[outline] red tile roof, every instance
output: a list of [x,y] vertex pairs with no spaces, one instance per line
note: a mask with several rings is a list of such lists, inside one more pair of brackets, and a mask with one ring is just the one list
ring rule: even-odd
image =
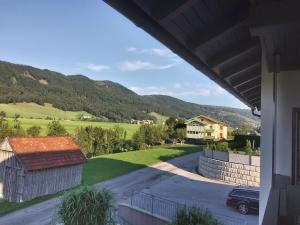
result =
[[87,161],[85,157],[78,147],[73,141],[70,137],[9,137],[8,141],[13,150],[20,159],[26,170],[36,170],[66,166],[81,164]]

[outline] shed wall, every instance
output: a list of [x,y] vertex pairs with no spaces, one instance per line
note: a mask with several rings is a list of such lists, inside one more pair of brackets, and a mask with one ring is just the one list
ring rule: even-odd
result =
[[[0,150],[0,198],[3,198],[8,200],[13,198],[11,197],[14,196],[18,193],[9,192],[5,192],[7,193],[5,194],[10,193],[12,194],[9,196],[4,196],[4,192],[5,186],[4,181],[5,183],[5,176],[8,177],[11,175],[13,176],[14,175],[9,173],[13,171],[6,168],[11,168],[14,170],[18,170],[18,174],[20,174],[21,175],[23,171],[22,166],[17,158],[13,152],[4,150]],[[22,182],[20,179],[23,179],[23,177],[19,175],[15,180],[16,184],[12,184],[11,182],[11,185],[15,185],[16,190],[17,192],[17,184],[21,184]],[[7,185],[7,189],[9,189],[13,190],[13,188],[8,186]]]
[[26,172],[23,193],[23,200],[25,201],[41,196],[54,193],[76,186],[81,184],[82,174],[82,165],[75,165],[73,166],[69,166],[43,170]]

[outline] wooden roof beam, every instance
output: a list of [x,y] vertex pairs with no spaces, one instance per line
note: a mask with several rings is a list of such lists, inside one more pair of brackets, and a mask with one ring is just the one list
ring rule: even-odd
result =
[[208,60],[206,60],[207,64],[212,68],[214,68],[232,61],[239,58],[240,57],[250,53],[253,51],[259,51],[259,42],[255,41],[251,40],[253,41],[248,41],[240,45],[239,44],[232,48],[226,51],[220,53],[216,56],[215,57]]
[[180,14],[188,8],[192,6],[199,1],[197,0],[164,0],[163,2],[156,7],[152,14],[153,18],[155,18],[155,20],[164,25],[165,24],[166,24],[174,18]]
[[240,76],[240,75],[245,73],[250,70],[261,65],[261,62],[256,60],[259,60],[255,58],[254,58],[250,60],[245,61],[247,62],[240,63],[232,68],[232,69],[227,71],[223,73],[221,72],[220,76],[228,81],[232,78],[236,76]]
[[238,87],[237,90],[238,91],[241,93],[246,92],[257,87],[261,85],[261,79],[260,77],[247,83]]
[[250,99],[247,100],[252,104],[256,102],[261,101],[261,96],[260,96]]
[[248,99],[249,99],[254,96],[257,97],[255,96],[261,95],[261,85],[256,86],[258,87],[253,88],[242,93],[245,98]]
[[211,29],[205,32],[202,31],[193,35],[196,38],[192,38],[186,42],[188,48],[195,53],[196,53],[206,45],[220,37],[229,33],[241,26],[247,24],[246,20],[239,21],[238,19],[238,22],[234,21],[235,22],[220,22],[219,25],[210,25]]
[[257,79],[257,78],[261,78],[261,75],[259,74],[255,74],[257,75],[252,74],[252,75],[235,82],[230,82],[233,87],[236,88],[247,83]]
[[259,77],[261,77],[261,66],[259,65],[255,66],[257,67],[252,67],[252,68],[243,73],[241,73],[237,76],[235,76],[230,79],[229,78],[229,83],[235,88]]

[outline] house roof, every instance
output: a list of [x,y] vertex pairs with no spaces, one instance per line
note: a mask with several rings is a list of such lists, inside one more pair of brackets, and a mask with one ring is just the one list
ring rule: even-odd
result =
[[[231,93],[250,107],[260,109],[261,99],[261,44],[259,38],[251,35],[250,30],[250,18],[251,7],[255,6],[256,1],[250,0],[170,0],[160,1],[162,0],[104,0],[111,6],[128,18],[138,26],[147,32],[200,71]],[[260,0],[263,2],[268,0]]]
[[73,141],[70,137],[8,137],[7,140],[15,154],[18,156],[25,169],[29,171],[66,166],[74,165],[78,164],[82,164],[86,161],[85,157],[78,147]]
[[214,123],[225,125],[224,123],[220,121],[207,116],[202,115],[198,115],[198,116],[192,118],[186,121],[186,125],[187,124],[191,122],[196,121],[205,125],[210,124],[205,121],[200,121],[202,120],[198,118],[203,118],[210,121]]

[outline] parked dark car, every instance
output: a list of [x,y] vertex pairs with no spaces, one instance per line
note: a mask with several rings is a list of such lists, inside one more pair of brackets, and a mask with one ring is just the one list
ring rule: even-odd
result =
[[259,209],[259,190],[254,188],[242,187],[236,187],[229,193],[226,201],[226,205],[235,208],[242,214],[254,213],[258,213]]

